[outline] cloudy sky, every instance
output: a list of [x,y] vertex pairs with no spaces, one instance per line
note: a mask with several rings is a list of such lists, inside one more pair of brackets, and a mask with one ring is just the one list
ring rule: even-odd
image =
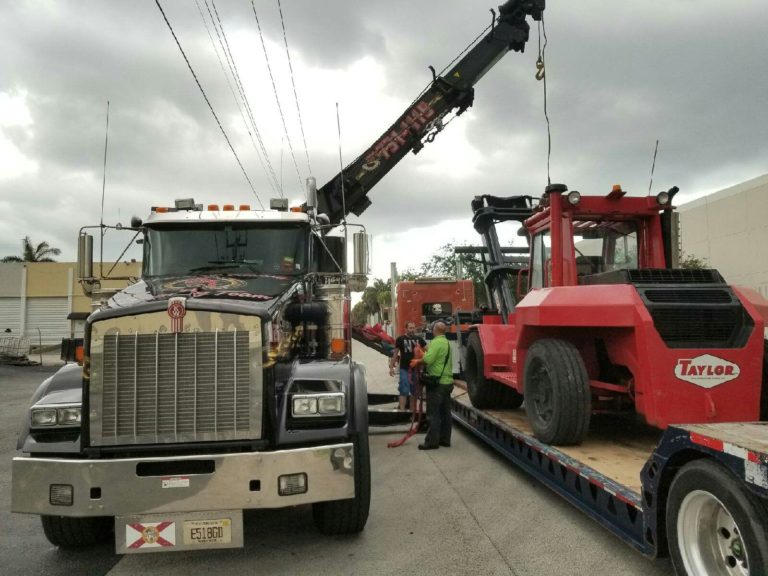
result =
[[[60,0],[0,0],[0,256],[19,253],[22,236],[61,247],[63,261],[76,258],[75,239],[79,226],[99,223],[106,106],[110,100],[109,141],[104,221],[128,223],[131,215],[146,215],[150,206],[170,204],[174,198],[191,196],[201,203],[258,203],[192,77],[154,1]],[[605,194],[615,182],[635,194],[647,194],[655,140],[660,140],[653,192],[679,185],[678,204],[766,173],[768,166],[768,15],[764,0],[624,0],[620,2],[549,0],[546,12],[548,101],[552,138],[551,179],[587,194]],[[489,23],[492,4],[467,0],[281,0],[311,168],[320,186],[339,172],[336,102],[340,108],[343,158],[348,163],[386,129],[429,81],[428,65],[443,68]],[[475,105],[416,156],[408,155],[371,193],[373,204],[359,220],[374,236],[374,274],[386,278],[391,260],[403,268],[417,265],[445,242],[478,243],[470,224],[469,202],[475,194],[539,194],[547,182],[547,141],[542,84],[534,79],[538,37],[535,27],[526,54],[508,53],[476,87]],[[300,201],[300,183],[309,171],[297,115],[276,0],[254,0],[288,132],[285,136],[251,4],[249,0],[214,0],[271,165],[287,197]],[[212,0],[160,0],[163,7],[262,202],[274,194],[217,57],[216,33],[207,12]]]

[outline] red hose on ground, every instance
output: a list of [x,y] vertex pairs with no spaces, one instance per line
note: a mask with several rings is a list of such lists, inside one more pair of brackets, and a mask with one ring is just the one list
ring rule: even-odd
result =
[[[402,446],[404,443],[418,432],[422,419],[424,399],[423,395],[423,391],[417,371],[414,378],[415,384],[415,388],[417,399],[416,409],[412,409],[411,424],[409,429],[403,437],[399,439],[388,443],[386,447],[391,448]],[[416,369],[410,369],[415,371]]]

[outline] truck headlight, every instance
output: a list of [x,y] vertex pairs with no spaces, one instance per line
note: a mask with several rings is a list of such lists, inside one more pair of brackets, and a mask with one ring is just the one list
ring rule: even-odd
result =
[[31,409],[31,427],[42,427],[55,426],[57,423],[57,410],[54,408]]
[[62,426],[78,426],[81,422],[81,408],[79,407],[66,407],[57,409],[57,414],[58,424]]
[[293,405],[292,414],[295,416],[309,416],[317,414],[317,398],[308,396],[295,396],[293,399]]
[[345,411],[344,393],[329,393],[327,394],[297,395],[293,396],[292,405],[292,416],[297,417],[343,415]]
[[53,427],[57,426],[66,427],[80,426],[81,422],[81,405],[69,405],[67,406],[32,407],[30,414],[30,423],[32,428]]
[[323,415],[339,415],[344,413],[344,394],[334,394],[332,395],[325,395],[318,398],[318,412]]

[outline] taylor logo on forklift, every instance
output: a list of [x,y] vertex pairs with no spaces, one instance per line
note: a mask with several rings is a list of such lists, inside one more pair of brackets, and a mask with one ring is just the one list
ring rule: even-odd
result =
[[740,370],[738,365],[718,357],[708,354],[704,354],[691,359],[679,359],[675,368],[675,374],[677,378],[694,384],[704,388],[711,388],[732,380],[739,376]]

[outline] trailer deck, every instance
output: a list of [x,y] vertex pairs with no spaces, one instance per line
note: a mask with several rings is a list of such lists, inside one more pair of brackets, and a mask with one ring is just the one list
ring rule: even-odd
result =
[[[658,444],[662,435],[661,431],[645,425],[635,418],[606,415],[595,415],[592,420],[589,434],[581,445],[556,448],[559,452],[590,467],[602,475],[635,492],[638,498],[641,492],[641,483],[640,479],[642,468]],[[521,432],[527,436],[534,437],[523,408],[516,409],[484,410],[484,414],[495,420],[501,425]],[[472,407],[468,395],[462,388],[463,383],[459,383],[454,394],[454,401],[468,407]]]
[[[495,410],[480,410],[473,407],[460,381],[454,392],[452,408],[454,420],[517,466],[548,487],[644,555],[654,557],[666,554],[668,533],[665,527],[669,486],[678,469],[687,469],[686,463],[699,459],[716,463],[738,482],[735,490],[757,498],[754,514],[763,517],[763,507],[768,503],[768,423],[703,424],[671,426],[664,431],[653,429],[632,418],[619,418],[600,414],[593,418],[588,435],[580,446],[556,447],[539,442],[532,433],[523,409]],[[749,537],[764,542],[768,522],[751,523],[742,519],[744,529],[752,532]],[[726,551],[726,555],[712,562],[746,563],[741,556]],[[753,552],[759,560],[762,554],[753,541]],[[743,546],[742,537],[737,533],[739,546]]]

